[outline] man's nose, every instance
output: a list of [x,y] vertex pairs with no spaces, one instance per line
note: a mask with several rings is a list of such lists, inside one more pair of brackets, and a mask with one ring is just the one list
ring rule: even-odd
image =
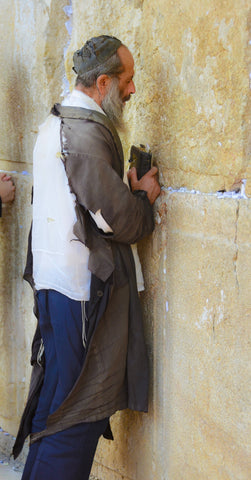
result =
[[132,79],[130,87],[130,94],[134,94],[136,92],[136,88],[134,83]]

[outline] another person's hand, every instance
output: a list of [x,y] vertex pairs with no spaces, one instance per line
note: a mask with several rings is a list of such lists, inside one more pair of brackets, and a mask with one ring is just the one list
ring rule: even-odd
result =
[[11,177],[4,173],[0,173],[0,196],[3,203],[8,203],[13,201],[15,196],[15,187],[11,178]]
[[143,190],[147,192],[147,195],[150,202],[152,205],[160,194],[161,189],[158,181],[157,176],[158,171],[157,167],[152,167],[139,181],[137,177],[137,172],[135,166],[128,171],[128,179],[130,183],[132,191],[139,190]]

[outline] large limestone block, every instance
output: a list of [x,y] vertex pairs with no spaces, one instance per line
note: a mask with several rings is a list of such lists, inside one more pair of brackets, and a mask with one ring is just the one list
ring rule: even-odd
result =
[[7,1],[0,0],[1,16],[1,35],[2,39],[0,51],[0,62],[2,66],[0,77],[0,102],[1,106],[0,115],[1,128],[0,145],[0,159],[15,162],[24,162],[32,164],[32,152],[39,124],[43,122],[54,102],[59,101],[62,90],[64,70],[64,47],[67,43],[68,35],[65,25],[67,18],[63,8],[68,1],[54,0],[39,1],[35,0],[20,1],[16,0]]
[[0,221],[0,326],[0,349],[1,353],[0,370],[0,424],[3,429],[12,434],[16,434],[18,425],[26,397],[30,374],[30,351],[31,339],[36,323],[32,313],[33,301],[31,288],[23,281],[23,274],[26,258],[28,234],[31,222],[31,187],[32,183],[31,176],[27,171],[21,171],[12,174],[16,187],[16,197],[12,205],[3,205],[2,217]]
[[[177,187],[185,186],[207,192],[230,188],[237,181],[251,176],[247,171],[249,155],[245,149],[247,142],[247,133],[250,129],[250,113],[248,67],[248,31],[247,22],[249,6],[247,2],[206,2],[192,1],[168,3],[164,2],[144,2],[142,23],[146,28],[141,30],[140,59],[138,90],[139,103],[137,110],[138,120],[136,124],[139,136],[148,134],[149,143],[153,145],[163,179],[163,183]],[[141,118],[147,119],[142,124]]]
[[250,298],[250,285],[251,251],[250,236],[251,228],[250,201],[242,198],[231,198],[175,192],[165,192],[159,201],[156,213],[157,225],[152,237],[142,243],[140,249],[146,281],[146,290],[143,296],[144,311],[152,377],[149,414],[139,414],[124,412],[116,415],[112,421],[115,437],[114,443],[101,440],[94,469],[102,480],[140,479],[155,480],[210,480],[249,479],[250,437],[250,422],[248,414],[249,382],[249,350],[248,331],[251,311]]
[[1,15],[0,20],[0,33],[1,37],[0,58],[1,67],[0,78],[0,168],[13,173],[16,185],[16,199],[12,206],[4,206],[3,217],[0,221],[0,252],[1,258],[0,291],[1,296],[0,309],[0,334],[1,350],[0,373],[0,426],[15,435],[27,394],[30,373],[29,362],[31,341],[35,325],[35,321],[32,311],[32,292],[22,279],[23,270],[25,262],[27,237],[31,219],[32,152],[39,124],[43,121],[55,101],[59,101],[63,86],[64,64],[64,48],[68,40],[68,33],[64,23],[69,19],[64,10],[67,1],[55,0],[36,1],[0,0]]

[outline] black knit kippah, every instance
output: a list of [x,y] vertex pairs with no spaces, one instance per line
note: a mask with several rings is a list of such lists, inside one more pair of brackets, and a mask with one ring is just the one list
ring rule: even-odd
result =
[[100,35],[102,36],[94,37],[87,41],[83,47],[75,52],[73,56],[73,62],[74,64],[73,69],[76,74],[80,75],[89,71],[102,64],[110,58],[118,49],[122,44],[120,40],[112,36]]

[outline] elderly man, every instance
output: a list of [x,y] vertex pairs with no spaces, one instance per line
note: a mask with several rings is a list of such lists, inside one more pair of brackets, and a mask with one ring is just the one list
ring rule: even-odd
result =
[[38,317],[38,325],[33,344],[33,374],[30,393],[14,449],[14,456],[18,455],[25,435],[31,433],[31,445],[22,480],[88,480],[98,440],[101,435],[112,438],[108,418],[118,410],[128,408],[147,412],[148,373],[146,351],[143,336],[141,312],[137,290],[134,260],[130,245],[151,233],[154,227],[152,205],[160,193],[156,166],[138,181],[135,168],[129,174],[131,190],[123,183],[123,152],[116,128],[121,128],[124,105],[135,92],[133,56],[116,37],[102,36],[91,39],[73,55],[74,70],[77,74],[75,89],[64,101],[62,105],[56,104],[50,115],[40,129],[34,152],[34,181],[32,245],[33,266],[29,255],[26,274],[34,288]]

